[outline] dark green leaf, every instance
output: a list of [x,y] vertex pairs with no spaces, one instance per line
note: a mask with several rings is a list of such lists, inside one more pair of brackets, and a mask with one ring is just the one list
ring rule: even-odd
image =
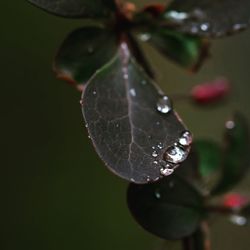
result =
[[152,184],[142,185],[130,184],[127,194],[128,205],[131,212],[136,221],[146,230],[162,238],[173,240],[174,239],[179,239],[191,235],[196,230],[204,215],[203,206],[203,200],[200,194],[183,180],[174,175]]
[[[167,150],[169,151],[178,140],[183,132],[185,131],[185,127],[172,109],[170,103],[166,106],[171,108],[168,113],[164,113],[157,111],[157,103],[163,100],[162,94],[130,55],[130,53],[126,43],[122,43],[119,51],[114,59],[94,76],[88,84],[83,94],[83,113],[88,129],[89,135],[92,140],[97,152],[110,170],[125,179],[138,183],[144,183],[158,180],[161,176],[162,164],[167,165],[163,159]],[[188,154],[190,148],[180,149],[185,159]]]
[[186,161],[181,164],[180,168],[176,172],[179,176],[187,181],[201,192],[207,195],[216,184],[221,173],[222,155],[222,151],[219,146],[215,143],[211,141],[203,140],[198,140],[193,143],[192,150],[189,156]]
[[114,33],[109,30],[98,27],[86,27],[77,30],[70,34],[64,42],[59,50],[54,63],[54,68],[56,72],[58,77],[69,81],[75,84],[84,84],[96,71],[102,67],[109,61],[113,58],[117,51],[117,47],[116,40]]
[[212,36],[217,37],[225,35],[231,33],[236,32],[242,29],[246,28],[249,23],[250,19],[250,0],[240,0],[242,1],[234,0],[173,0],[172,2],[165,12],[164,17],[172,26],[176,26],[179,30],[186,33],[197,34],[203,36]]
[[196,151],[198,155],[199,167],[199,172],[202,177],[206,178],[212,175],[220,169],[222,162],[222,151],[219,146],[219,145],[211,141],[204,140],[200,140],[195,142],[193,147],[195,151]]
[[228,121],[226,124],[226,132],[225,136],[226,142],[226,146],[224,154],[223,169],[222,175],[221,179],[216,187],[213,191],[213,194],[219,194],[228,191],[241,181],[244,176],[249,168],[249,148],[250,150],[249,137],[248,124],[245,118],[239,114],[235,114],[233,121]]
[[42,9],[46,11],[59,16],[75,18],[81,18],[79,17],[88,18],[100,18],[104,17],[109,16],[110,12],[115,9],[115,4],[113,0],[28,0],[29,2]]
[[153,46],[166,56],[182,66],[191,70],[196,71],[202,64],[203,60],[207,57],[209,44],[207,40],[197,37],[180,33],[173,30],[168,29],[164,28],[160,28],[152,32],[150,36],[150,41]]

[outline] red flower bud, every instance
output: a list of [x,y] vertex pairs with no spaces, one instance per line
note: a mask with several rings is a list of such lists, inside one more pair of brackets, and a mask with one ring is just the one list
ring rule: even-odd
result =
[[223,200],[223,206],[228,208],[235,209],[240,209],[246,206],[250,202],[249,198],[239,194],[233,193],[225,196]]
[[229,93],[230,87],[228,80],[223,78],[221,78],[214,80],[214,81],[198,85],[193,88],[191,92],[191,96],[194,101],[201,104],[205,104],[220,100],[221,99]]

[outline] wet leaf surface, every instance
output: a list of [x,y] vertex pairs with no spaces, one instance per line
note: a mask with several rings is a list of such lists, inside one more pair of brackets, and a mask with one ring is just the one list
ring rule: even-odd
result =
[[250,20],[250,2],[247,0],[243,0],[239,1],[235,0],[187,0],[174,0],[168,7],[163,17],[168,20],[172,25],[177,27],[181,31],[186,33],[197,34],[203,36],[208,36],[219,37],[245,29],[248,25]]
[[151,33],[149,42],[164,55],[168,58],[172,60],[179,65],[192,71],[197,71],[203,62],[207,57],[208,53],[209,43],[206,39],[204,39],[197,37],[180,33],[173,30],[164,28],[160,28]]
[[[183,124],[172,109],[167,100],[162,97],[162,93],[148,77],[131,56],[126,43],[122,43],[119,51],[114,59],[94,76],[88,84],[83,94],[82,105],[83,103],[83,113],[88,129],[89,134],[98,154],[112,172],[127,180],[138,183],[145,183],[158,180],[162,176],[161,171],[166,165],[165,157],[170,156],[179,162],[184,160],[187,156],[189,152],[189,147],[179,147],[173,148],[173,144],[177,143],[182,134],[186,129]],[[176,163],[170,163],[170,165],[176,167]],[[161,111],[156,110],[160,107]]]
[[71,33],[63,43],[58,52],[56,56],[54,64],[54,68],[59,78],[66,80],[74,84],[82,84],[86,83],[89,79],[96,71],[102,67],[109,61],[113,58],[117,51],[117,44],[116,39],[114,33],[110,30],[98,27],[85,27],[77,30]]
[[127,200],[130,211],[137,222],[146,230],[162,238],[171,240],[178,239],[191,235],[196,230],[204,215],[204,211],[202,206],[203,200],[200,194],[183,180],[176,175],[172,175],[152,184],[142,185],[134,184],[130,184],[127,194]]
[[115,5],[113,1],[114,0],[90,0],[92,1],[86,0],[29,0],[27,1],[42,9],[46,11],[59,16],[75,18],[81,18],[79,17],[88,18],[100,18],[105,17],[110,15],[111,10],[115,10]]
[[247,120],[240,114],[236,114],[233,120],[226,122],[226,132],[225,136],[226,146],[224,154],[223,166],[222,175],[220,180],[218,184],[215,188],[212,193],[215,194],[219,194],[225,192],[229,190],[239,183],[245,175],[248,170],[250,165],[249,158],[249,151],[250,147],[249,142],[249,133]]

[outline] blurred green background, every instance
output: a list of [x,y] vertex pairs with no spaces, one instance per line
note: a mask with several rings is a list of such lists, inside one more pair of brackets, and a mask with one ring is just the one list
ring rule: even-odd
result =
[[[131,217],[127,208],[125,198],[127,183],[107,171],[95,153],[85,131],[79,103],[80,94],[63,82],[56,79],[51,69],[53,57],[58,47],[69,32],[81,26],[82,21],[58,18],[40,11],[24,1],[2,1],[1,6],[1,35],[0,44],[1,58],[2,112],[2,152],[1,179],[2,203],[0,245],[1,250],[15,249],[38,250],[76,250],[81,249],[158,250],[163,249],[161,240],[149,234],[139,227]],[[236,110],[240,110],[250,119],[249,97],[250,87],[250,31],[232,37],[214,42],[212,49],[212,56],[197,75],[193,76],[163,58],[154,50],[148,46],[144,46],[146,52],[158,74],[158,82],[167,94],[184,93],[190,89],[192,85],[222,76],[228,77],[232,83],[232,95],[224,105],[205,109],[183,102],[174,103],[176,108],[196,137],[208,137],[220,141],[225,120]],[[225,218],[213,221],[212,232],[213,249],[232,249],[249,250],[249,236],[250,228],[239,228],[230,224]],[[178,249],[176,246],[166,245],[164,249]],[[249,181],[246,180],[244,192],[248,186]],[[140,4],[147,1],[136,1]]]

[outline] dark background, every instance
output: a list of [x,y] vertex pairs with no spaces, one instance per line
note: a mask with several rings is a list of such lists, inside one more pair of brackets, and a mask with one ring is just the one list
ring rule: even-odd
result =
[[[51,69],[53,57],[58,47],[68,33],[82,25],[82,21],[63,19],[45,13],[31,6],[25,1],[1,1],[0,36],[1,102],[1,133],[2,155],[0,180],[1,186],[2,208],[0,224],[0,250],[16,249],[37,250],[73,250],[83,249],[150,250],[175,249],[179,247],[171,244],[163,246],[163,241],[149,234],[139,227],[131,217],[127,208],[125,198],[127,183],[107,171],[95,153],[85,131],[79,103],[80,94],[68,85],[56,79]],[[176,108],[196,137],[208,137],[220,141],[225,120],[237,109],[250,118],[249,100],[250,82],[250,31],[234,36],[214,42],[212,50],[213,55],[198,74],[193,76],[163,58],[149,46],[145,46],[145,50],[158,74],[158,82],[167,94],[184,93],[190,89],[192,85],[222,76],[228,77],[232,83],[232,95],[224,105],[205,109],[183,102],[174,103]],[[212,223],[212,238],[214,249],[223,250],[239,249],[249,250],[249,236],[250,228],[239,228],[230,224],[226,218],[213,218]],[[238,188],[247,193],[248,180],[244,186]]]

